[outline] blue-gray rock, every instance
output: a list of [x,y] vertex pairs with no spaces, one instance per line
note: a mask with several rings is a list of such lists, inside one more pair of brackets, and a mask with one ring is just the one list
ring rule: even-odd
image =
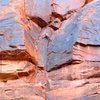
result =
[[23,35],[24,33],[23,29],[21,25],[17,19],[18,15],[16,10],[13,9],[15,8],[10,5],[9,7],[10,1],[8,0],[9,1],[5,0],[2,0],[4,1],[0,1],[1,5],[0,6],[0,59],[3,60],[3,59],[8,60],[6,59],[10,60],[13,59],[11,60],[18,59],[16,60],[20,59],[18,60],[22,59],[26,59],[30,58],[28,57],[29,55],[26,51],[26,47],[25,47]]
[[77,99],[72,99],[75,100],[100,100],[100,95],[91,95],[93,96],[89,96]]
[[[65,63],[71,59],[72,57],[72,46],[74,42],[74,37],[76,37],[76,34],[74,34],[74,31],[77,33],[76,31],[77,31],[76,29],[74,30],[74,27],[78,25],[75,24],[71,25],[73,24],[65,25],[68,23],[64,22],[64,25],[63,34],[59,28],[58,32],[56,32],[48,27],[49,25],[46,27],[42,29],[35,23],[30,20],[30,22],[28,23],[31,27],[30,26],[30,30],[25,31],[25,43],[28,51],[35,61],[37,65],[37,66],[44,67],[48,70],[50,70],[54,68],[56,68],[56,66],[60,66],[60,65]],[[26,7],[26,12],[29,18],[31,17],[31,18],[35,16],[36,18],[36,16],[41,18],[45,21],[49,22],[50,20],[51,13],[54,11],[61,14],[65,14],[67,11],[79,8],[84,5],[85,1],[86,0],[74,0],[74,2],[76,4],[71,3],[73,2],[73,0],[64,0],[63,2],[58,0],[53,1],[51,0],[35,0],[27,1],[27,0],[25,1]],[[51,5],[57,3],[59,6],[53,8]],[[60,22],[59,21],[58,26],[62,24],[62,22]],[[68,33],[73,30],[73,32],[72,33]],[[54,22],[50,23],[56,26],[56,25],[52,23]],[[54,21],[57,20],[56,18]],[[61,6],[60,8],[58,7]],[[61,28],[63,28],[62,26]],[[76,6],[73,6],[74,5]]]
[[[69,62],[70,61],[87,61],[92,62],[92,61],[96,62],[100,61],[100,52],[99,54],[100,48],[100,27],[99,29],[100,25],[99,17],[100,19],[100,14],[99,9],[100,11],[100,5],[99,7],[100,1],[98,0],[97,0],[88,4],[79,11],[74,16],[70,21],[65,24],[65,28],[63,25],[63,30],[64,34],[62,34],[59,32],[56,36],[49,44],[48,53],[47,70],[50,70],[55,68],[61,65]],[[88,56],[85,56],[86,55]]]
[[100,28],[100,24],[99,17],[100,19],[100,14],[99,9],[100,11],[100,5],[99,7],[100,3],[100,2],[99,0],[95,0],[97,1],[94,1],[90,3],[86,6],[82,8],[83,9],[79,11],[77,15],[78,15],[77,22],[79,25],[78,30],[79,30],[77,42],[81,43],[85,45],[94,45],[99,46],[100,44],[100,30],[99,26]]

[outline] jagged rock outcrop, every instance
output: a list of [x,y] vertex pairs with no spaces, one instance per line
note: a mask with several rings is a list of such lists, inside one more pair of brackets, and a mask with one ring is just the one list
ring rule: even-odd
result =
[[100,20],[99,22],[100,14],[100,0],[16,0],[2,0],[0,3],[0,100],[99,100],[100,98],[100,52],[99,54],[100,48]]
[[[100,8],[98,7],[99,1],[96,2],[92,4],[92,3],[88,5],[74,15],[74,17],[63,25],[61,28],[62,30],[63,28],[63,33],[58,35],[58,36],[49,43],[49,47],[48,51],[52,54],[49,55],[49,58],[47,64],[48,64],[47,69],[49,70],[62,64],[72,61],[72,59],[74,60],[83,61],[84,63],[84,59],[86,61],[94,62],[98,62],[100,61],[99,50],[99,39],[100,41],[98,34],[99,36],[99,21],[97,21],[98,19],[100,14],[98,12]],[[91,55],[89,51],[94,52],[94,49],[92,48],[96,48],[97,51],[95,53],[97,54],[92,53]],[[86,58],[84,52],[88,55]],[[59,56],[57,54],[58,52]],[[56,60],[51,60],[54,59]],[[97,15],[98,17],[96,17]],[[83,56],[84,54],[84,58]]]
[[[62,100],[60,99],[65,100],[71,100],[75,98],[80,98],[85,96],[92,95],[96,93],[100,94],[98,93],[100,92],[99,89],[100,87],[99,86],[100,84],[94,84],[96,85],[90,84],[86,85],[84,87],[70,88],[59,88],[55,90],[47,92],[47,100]],[[86,89],[87,92],[85,92]],[[77,91],[79,92],[76,92]]]
[[[49,72],[49,78],[48,85],[49,89],[47,93],[47,100],[83,100],[90,100],[98,100],[100,99],[99,94],[100,82],[99,76],[100,78],[100,60],[99,49],[100,51],[99,42],[99,37],[100,29],[99,31],[100,22],[96,20],[100,17],[100,13],[98,13],[100,8],[98,5],[100,4],[100,2],[99,0],[95,0],[97,1],[94,1],[84,7],[78,12],[75,15],[72,20],[67,26],[69,34],[71,33],[69,32],[76,34],[76,39],[74,35],[74,39],[75,41],[72,48],[72,58],[70,63],[63,65],[59,66],[63,68]],[[74,24],[75,24],[77,25],[74,26]],[[99,95],[95,95],[96,94],[97,94]],[[74,27],[73,29],[73,25]],[[91,87],[92,86],[94,87]]]
[[2,81],[6,81],[10,79],[15,80],[13,79],[18,79],[25,76],[29,76],[31,73],[35,73],[35,67],[32,63],[25,61],[0,61],[1,65],[0,66],[0,78]]
[[[64,21],[64,22],[58,20],[60,19],[58,18],[62,16],[65,16],[67,19],[67,17],[72,15],[73,12],[69,12],[69,14],[66,14],[68,10],[78,9],[82,7],[84,5],[85,1],[86,0],[74,0],[74,5],[73,2],[72,4],[73,0],[62,0],[64,1],[57,0],[51,1],[53,0],[48,0],[42,1],[38,0],[32,0],[30,1],[26,1],[26,3],[28,7],[26,11],[29,18],[31,19],[29,24],[32,24],[29,26],[31,26],[30,30],[26,31],[25,32],[25,41],[28,52],[36,59],[37,63],[37,65],[41,67],[45,67],[48,70],[53,69],[51,68],[60,65],[64,63],[71,58],[71,54],[68,54],[71,52],[71,48],[73,44],[73,37],[72,37],[68,35],[71,35],[66,32],[67,30],[65,24],[64,25],[64,26],[61,24],[66,23],[68,22]],[[43,28],[41,30],[41,26],[39,26],[39,22],[40,22],[42,21],[45,23]],[[52,12],[57,12],[59,17],[56,15]],[[69,41],[70,37],[72,39]],[[39,12],[42,11],[42,14]],[[53,22],[52,20],[54,20],[54,24]],[[55,29],[59,28],[58,29],[58,30]],[[75,5],[77,6],[72,6]],[[35,42],[30,42],[33,41]],[[32,23],[33,22],[35,23]]]
[[[13,2],[11,2],[7,0],[5,1],[0,1],[0,60],[29,60],[31,58],[29,54],[27,53],[24,41],[23,31],[22,26],[19,20],[19,16],[21,16],[19,11],[20,6],[14,5],[13,0],[11,1]],[[23,6],[21,2],[20,1],[20,5]],[[19,7],[19,8],[15,8],[17,7],[15,6]],[[14,2],[16,3],[18,2]]]

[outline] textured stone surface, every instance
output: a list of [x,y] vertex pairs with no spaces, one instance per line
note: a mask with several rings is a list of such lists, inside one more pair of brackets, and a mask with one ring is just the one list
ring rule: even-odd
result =
[[[72,80],[71,74],[68,68],[69,67],[64,67],[50,72],[48,73],[48,77],[52,80]],[[60,74],[59,75],[59,73],[60,73]]]
[[[94,62],[99,62],[100,60],[100,54],[99,50],[100,52],[100,47],[98,46],[88,46],[80,44],[77,43],[73,48],[73,59],[76,60],[81,61]],[[87,55],[88,56],[85,55],[86,53]]]
[[100,99],[100,95],[91,95],[93,96],[89,96],[77,99],[72,99],[75,100],[99,100]]
[[[95,20],[99,20],[98,19],[100,14],[98,13],[99,7],[100,6],[96,6],[99,4],[99,1],[96,2],[92,4],[88,5],[76,14],[75,17],[71,20],[69,21],[71,22],[67,22],[62,26],[63,32],[64,33],[65,33],[65,37],[64,34],[58,34],[61,32],[59,32],[55,39],[50,42],[49,44],[49,48],[48,50],[50,54],[47,55],[49,55],[47,65],[48,68],[46,69],[50,70],[54,65],[55,67],[62,64],[62,62],[65,63],[72,59],[73,57],[71,52],[73,43],[75,43],[75,41],[77,41],[79,43],[85,45],[89,44],[90,45],[95,45],[99,46],[99,40],[100,40],[98,35],[97,35],[99,31],[99,24],[100,22]],[[95,57],[94,56],[95,62],[97,58],[99,60],[99,51],[98,53],[99,47],[97,47],[97,51],[95,55],[95,56],[98,55],[97,57]],[[90,49],[91,48],[91,52],[93,51],[92,47],[88,47],[85,49],[88,49],[87,52],[87,54]],[[89,8],[88,16],[87,14],[86,16],[84,12],[88,11]],[[84,27],[89,27],[87,31],[86,28],[81,28]],[[87,56],[89,61],[91,59],[93,58],[93,57],[89,59],[89,56]],[[92,24],[89,22],[93,19]],[[79,50],[75,50],[78,52],[81,54],[81,52],[79,52]],[[94,9],[93,11],[92,6],[93,4]],[[90,32],[88,31],[89,30],[91,30],[93,33]],[[52,59],[56,59],[54,61],[50,60]],[[76,40],[76,36],[78,37],[77,40]],[[77,47],[77,46],[75,48],[79,49]],[[94,26],[92,26],[93,23]],[[93,31],[91,29],[92,27]],[[66,44],[64,43],[65,41],[66,43]],[[98,17],[96,17],[97,15]],[[95,33],[94,35],[94,31]],[[81,38],[82,36],[82,40]],[[85,51],[87,50],[83,50]],[[85,57],[84,59],[86,59]],[[96,9],[98,10],[95,10]],[[92,36],[93,35],[95,36]]]
[[78,98],[90,95],[97,93],[99,93],[100,91],[99,90],[100,86],[100,82],[99,84],[89,84],[84,86],[84,87],[70,88],[61,88],[47,92],[47,100],[72,100],[70,99]]
[[78,26],[76,25],[78,24],[72,24],[68,23],[73,20],[74,19],[72,19],[68,22],[66,22],[63,24],[61,28],[63,31],[59,30],[54,33],[57,34],[53,40],[49,42],[48,51],[48,57],[47,66],[47,70],[49,70],[53,68],[57,68],[56,67],[68,62],[72,59],[72,47],[75,42],[76,36],[76,34],[74,34],[77,30],[73,28]]
[[[0,21],[0,40],[1,42],[0,47],[0,51],[7,50],[21,49],[19,48],[24,49],[25,49],[24,42],[23,37],[22,39],[23,35],[23,31],[20,24],[18,23],[17,18],[17,13],[15,12],[14,11],[12,7],[8,5],[9,6],[2,6],[1,4],[0,8],[1,6]],[[0,2],[2,3],[6,3],[7,1],[7,0],[4,2]],[[9,11],[6,11],[7,10]]]
[[[7,76],[6,78],[6,73],[3,73],[3,76],[5,77],[1,78],[1,76],[2,73],[0,73],[0,100],[46,100],[44,99],[45,97],[45,89],[46,79],[47,79],[45,75],[45,73],[43,70],[42,72],[38,69],[37,69],[32,65],[31,65],[28,63],[23,70],[22,66],[21,68],[19,68],[18,72],[16,69],[16,73],[14,70],[14,72],[9,74],[8,72]],[[20,66],[22,64],[24,67],[25,63],[26,62],[20,62]],[[15,74],[17,77],[17,79],[12,78],[14,77]],[[17,68],[17,70],[19,66],[18,65],[18,64],[16,65],[16,62],[15,65],[18,66]],[[29,75],[24,74],[26,73]],[[15,67],[15,66],[11,66],[14,67]]]
[[[71,33],[69,35],[69,30],[71,31],[76,25],[77,24],[73,24],[73,25],[68,31],[67,24],[66,20],[62,26],[62,22],[57,23],[60,24],[61,27],[57,27],[60,28],[56,31],[55,31],[48,27],[49,25],[46,28],[45,26],[42,30],[36,23],[31,23],[32,19],[29,24],[31,24],[30,30],[29,31],[25,31],[25,43],[28,51],[36,61],[37,65],[41,67],[46,67],[47,70],[51,70],[52,68],[53,67],[58,66],[64,63],[66,63],[66,61],[69,61],[72,57],[72,48],[71,48],[73,44],[74,38],[73,40],[74,35],[72,36],[70,35],[74,33]],[[49,0],[44,1],[37,0],[39,1],[30,0],[32,1],[25,1],[29,3],[26,3],[28,7],[26,11],[29,17],[33,17],[37,15],[37,17],[39,17],[48,22],[50,21],[50,17],[51,13],[55,11],[56,12],[59,14],[63,15],[67,13],[67,11],[74,9],[80,8],[85,2],[85,0],[74,0],[74,5],[73,2],[72,4],[73,0],[64,0],[62,1],[58,0],[53,1]],[[56,4],[59,6],[54,6],[54,10],[53,7],[50,5],[52,4]],[[55,26],[57,25],[53,23],[53,20],[51,24],[53,24]],[[35,6],[31,6],[32,3]],[[41,15],[40,11],[43,11]],[[54,18],[55,21],[58,18]],[[39,4],[40,5],[41,3],[41,8],[40,8]],[[73,32],[76,31],[75,29]],[[77,6],[72,6],[75,5]],[[63,33],[62,31],[63,29]],[[47,7],[49,8],[46,8]],[[45,9],[47,10],[44,10]],[[53,59],[55,60],[52,60]]]
[[[11,88],[8,84],[8,87],[6,84],[5,87],[0,88],[2,89],[2,93],[0,94],[0,98],[1,100],[5,100],[5,98],[8,100],[44,100],[44,94],[41,87],[34,87],[29,84],[24,84],[20,86],[13,86],[12,84]],[[17,85],[17,82],[16,83]]]
[[100,9],[100,0],[16,0],[0,0],[0,100],[99,100],[100,98],[100,39],[100,23],[99,19],[100,15],[99,11]]
[[[49,75],[48,73],[50,79],[55,80],[71,80],[75,79],[73,80],[78,79],[84,79],[91,78],[95,78],[100,76],[100,63],[98,62],[86,62],[80,63],[81,62],[76,62],[70,65],[65,65],[60,67],[63,67],[57,70],[55,70],[51,72],[49,72]],[[78,63],[80,64],[77,64]]]
[[[69,10],[75,9],[79,8],[84,5],[85,1],[86,0],[80,0],[82,1],[78,0],[62,0],[63,1],[59,0],[52,0],[54,1],[50,0],[40,0],[42,1],[38,0],[29,0],[31,1],[26,0],[26,4],[28,4],[27,9],[26,7],[28,15],[31,16],[37,16],[42,18],[47,21],[51,20],[50,19],[50,15],[52,11],[56,11],[58,13],[63,15],[64,14]],[[54,4],[54,6],[53,8],[51,4]],[[42,11],[42,13],[39,12]],[[74,3],[72,2],[74,1]]]
[[19,79],[21,77],[28,76],[32,73],[35,73],[35,67],[32,63],[25,61],[2,61],[4,60],[0,61],[0,80],[2,81],[6,81],[10,79]]
[[99,29],[100,25],[99,17],[100,19],[100,14],[99,9],[100,11],[100,5],[99,7],[100,1],[98,0],[94,0],[96,1],[92,2],[81,10],[82,11],[78,11],[80,12],[78,13],[80,17],[79,16],[78,21],[79,26],[78,28],[79,30],[77,42],[87,45],[98,45],[99,47],[100,43],[100,37],[99,33],[100,35],[99,31],[100,33],[100,27]]
[[[23,32],[24,32],[21,24],[19,20],[20,14],[19,15],[20,11],[20,6],[18,6],[18,3],[13,0],[10,3],[10,0],[3,0],[3,1],[1,0],[0,3],[1,3],[0,6],[0,59],[3,60],[1,59],[8,60],[28,60],[30,57],[28,53],[27,54],[26,49],[23,36]],[[21,1],[20,4],[22,6],[23,6]]]
[[[92,2],[85,7],[77,13],[70,21],[66,22],[65,23],[62,27],[64,34],[60,34],[56,36],[56,38],[49,43],[49,47],[48,51],[50,52],[49,58],[47,64],[48,70],[49,70],[58,66],[65,63],[69,62],[69,60],[74,59],[74,56],[77,60],[81,60],[81,58],[83,62],[85,60],[97,62],[100,60],[99,53],[100,48],[99,47],[99,31],[100,23],[99,18],[98,20],[100,14],[98,13],[100,8],[98,4],[100,3],[100,1],[96,0],[95,2]],[[83,44],[81,45],[75,45],[73,48],[73,54],[71,53],[73,44],[77,44],[75,43]],[[97,52],[96,50],[94,54],[94,48],[96,48]],[[84,53],[85,53],[89,56],[86,57]],[[91,46],[86,46],[86,45],[90,45]],[[98,47],[95,47],[96,45]],[[90,52],[91,50],[91,54]],[[83,56],[84,54],[84,58]],[[67,43],[64,43],[65,42]],[[77,59],[78,58],[80,59]],[[52,60],[53,59],[55,60]]]

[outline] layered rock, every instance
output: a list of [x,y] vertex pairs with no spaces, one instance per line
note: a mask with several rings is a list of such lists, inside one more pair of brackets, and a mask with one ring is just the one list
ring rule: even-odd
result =
[[84,87],[70,88],[61,88],[51,91],[47,92],[47,100],[62,100],[60,99],[65,100],[71,100],[75,98],[80,98],[85,96],[92,95],[96,93],[100,94],[98,93],[100,93],[100,89],[99,91],[100,87],[100,85],[99,87],[100,83],[98,84],[93,85],[95,84],[89,84],[84,86]]
[[99,100],[100,99],[100,95],[90,95],[92,96],[83,97],[85,98],[73,99],[76,100],[83,100],[81,99],[85,100],[83,99],[90,100]]
[[[49,54],[47,65],[47,70],[49,70],[56,67],[74,60],[74,61],[76,60],[82,62],[87,61],[94,62],[98,62],[100,61],[99,52],[99,39],[100,41],[98,34],[99,36],[99,21],[97,21],[99,17],[100,14],[98,13],[99,9],[98,5],[99,3],[99,1],[93,3],[91,3],[78,12],[77,13],[71,20],[69,20],[62,25],[61,29],[63,29],[63,33],[58,35],[57,36],[56,38],[52,40],[49,44],[49,50],[48,48],[49,53],[48,56]],[[96,48],[97,51],[95,53],[91,53],[94,52],[94,48]],[[85,58],[85,54],[86,52],[88,56],[86,57]],[[57,52],[59,54],[59,58],[57,54]],[[54,61],[50,59],[55,59]],[[83,56],[84,54],[84,58]]]
[[[9,1],[10,0],[2,0],[4,1],[0,1],[0,100],[19,100],[17,99],[24,100],[30,100],[34,99],[35,100],[44,100],[44,90],[42,87],[42,85],[46,83],[45,81],[42,77],[42,83],[41,80],[37,75],[41,74],[33,63],[30,62],[32,62],[31,57],[26,50],[26,47],[24,41],[24,32],[23,27],[27,29],[27,25],[23,24],[23,19],[21,18],[25,17],[24,13],[23,9],[24,10],[23,6],[24,2],[21,0],[16,0],[18,1],[13,0]],[[38,74],[35,73],[38,71]],[[43,77],[46,74],[42,75]],[[37,77],[37,80],[34,78]],[[30,83],[34,82],[33,83],[33,84]]]
[[[100,99],[99,95],[95,95],[95,94],[99,94],[99,90],[100,81],[99,76],[100,78],[100,60],[99,49],[100,51],[99,42],[99,27],[100,25],[98,19],[100,14],[97,12],[99,12],[99,8],[98,4],[100,4],[100,3],[98,0],[94,2],[92,2],[83,8],[78,12],[77,13],[73,19],[68,25],[67,23],[67,28],[66,28],[69,32],[70,35],[70,32],[76,34],[76,39],[74,35],[74,39],[75,41],[72,47],[72,58],[70,63],[66,64],[60,66],[59,65],[60,69],[49,72],[48,90],[47,95],[47,100],[86,100],[84,99],[88,100],[90,99],[97,100],[95,99],[99,100]],[[91,86],[97,86],[93,88]],[[73,29],[73,26],[75,24],[76,24],[74,27]],[[87,89],[84,87],[88,87]],[[99,89],[98,90],[94,90],[97,89]],[[82,89],[79,89],[80,88]],[[76,91],[73,91],[74,90]]]
[[19,100],[17,99],[24,100],[46,100],[44,99],[45,97],[45,86],[47,79],[46,72],[36,68],[36,66],[31,63],[27,61],[2,61],[1,65],[0,66],[0,100]]
[[[100,62],[100,56],[99,52],[100,48],[100,44],[99,39],[100,41],[99,33],[100,31],[99,30],[100,22],[98,21],[97,21],[100,15],[100,13],[98,12],[100,8],[98,5],[100,2],[100,1],[96,0],[98,1],[92,2],[88,5],[82,9],[83,10],[79,12],[80,16],[78,19],[79,24],[78,31],[79,29],[78,37],[76,43],[73,48],[73,56],[74,54],[73,58],[76,63],[77,63],[77,60],[80,64],[81,62],[81,67],[80,67],[82,72],[80,73],[83,73],[82,77],[85,78],[84,76],[87,76],[87,78],[94,76],[91,74],[93,71],[94,75],[95,76],[99,76],[100,65],[99,66]],[[87,73],[89,74],[86,74]]]
[[[9,1],[5,0],[7,1],[4,1],[0,2],[1,3],[0,8],[1,9],[0,16],[0,60],[4,60],[2,59],[7,60],[28,60],[30,57],[28,53],[27,54],[26,49],[23,37],[23,29],[19,20],[19,17],[20,15],[18,11],[14,5],[14,4]],[[24,5],[21,5],[22,3],[20,5],[22,6]]]
[[[64,0],[62,1],[58,0],[51,1],[53,0],[48,0],[42,1],[38,0],[32,0],[30,1],[26,1],[25,4],[27,4],[27,8],[26,13],[30,20],[30,22],[28,23],[31,27],[30,26],[30,30],[26,31],[25,29],[25,42],[27,49],[27,50],[32,56],[36,61],[38,66],[43,67],[44,67],[48,70],[51,70],[52,68],[53,67],[58,66],[64,63],[66,63],[66,61],[70,59],[72,55],[71,54],[72,51],[71,50],[73,44],[74,38],[73,40],[74,34],[73,36],[65,31],[67,31],[67,29],[66,24],[68,23],[67,21],[63,22],[59,22],[59,18],[54,18],[55,15],[56,17],[55,13],[53,15],[53,12],[59,13],[57,14],[60,16],[65,16],[67,19],[67,17],[72,15],[73,12],[68,14],[66,14],[67,12],[71,10],[80,8],[85,4],[85,0],[74,0],[74,5],[73,2],[72,4],[73,0]],[[58,20],[58,21],[56,24],[55,22]],[[54,30],[59,29],[56,31]],[[42,11],[42,13],[39,12]],[[72,6],[75,5],[77,6]],[[74,24],[73,27],[75,26]],[[50,21],[50,25],[49,23]],[[63,29],[63,33],[62,31]],[[66,16],[67,15],[69,16]],[[32,41],[34,42],[31,42]]]
[[0,49],[0,100],[99,100],[100,98],[100,55],[99,50],[100,52],[100,36],[99,38],[100,29],[99,31],[100,24],[99,20],[100,14],[99,12],[100,8],[99,6],[100,2],[99,0],[57,0],[18,0],[17,1],[13,0],[9,1],[9,0],[0,1],[0,10],[1,8],[0,17],[0,42],[1,40]]
[[0,80],[5,81],[9,80],[10,79],[19,79],[20,77],[29,76],[31,72],[32,73],[35,73],[35,66],[29,62],[25,61],[0,61]]

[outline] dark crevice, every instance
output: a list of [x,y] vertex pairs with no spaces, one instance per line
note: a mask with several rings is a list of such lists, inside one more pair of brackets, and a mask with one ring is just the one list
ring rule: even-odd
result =
[[39,17],[30,17],[31,20],[35,23],[42,28],[46,27],[48,24],[46,21]]
[[33,64],[35,64],[34,60],[28,52],[24,50],[22,50],[16,49],[18,50],[9,51],[11,50],[1,51],[0,54],[0,60],[4,60],[17,61],[28,61],[32,63]]
[[71,59],[70,60],[63,64],[59,65],[57,65],[48,71],[49,72],[60,69],[61,68],[69,65],[73,65],[82,63],[84,61],[79,60],[75,60]]
[[49,56],[56,53],[55,51],[50,51],[52,52],[48,53],[48,57]]
[[37,66],[37,69],[42,71],[43,69],[43,71],[47,69],[44,68],[44,65],[43,67],[39,66]]
[[76,64],[80,64],[84,61],[80,60],[73,60],[71,64],[71,65]]
[[96,74],[93,75],[88,77],[87,79],[94,78],[100,78],[100,73]]
[[100,45],[87,44],[78,42],[77,42],[73,45],[75,46],[80,45],[84,47],[88,46],[95,47],[100,47]]
[[59,65],[57,65],[48,71],[49,72],[56,70],[57,70],[68,65],[73,65],[82,63],[84,61],[79,60],[75,60],[71,59],[70,60],[63,64]]
[[5,35],[0,33],[0,36],[4,36]]
[[49,27],[56,31],[56,30],[60,29],[59,28],[52,25],[49,26]]
[[71,65],[73,61],[70,59],[70,60],[63,64],[54,66],[53,68],[47,71],[48,72],[49,72],[60,69],[61,68],[68,65]]
[[9,80],[15,80],[21,78],[30,76],[32,74],[36,74],[36,70],[38,70],[34,68],[34,70],[30,70],[26,71],[22,70],[11,73],[0,73],[0,81],[5,82],[7,82]]
[[66,50],[61,53],[71,54],[72,52],[72,50],[67,51],[68,50]]
[[13,48],[17,48],[17,46],[13,45],[9,45],[9,47]]
[[[47,22],[41,18],[39,17],[30,17],[30,20],[34,22],[36,24],[41,28],[47,27],[51,22],[52,21]],[[56,31],[56,30],[60,29],[55,26],[51,25],[50,25],[49,27]]]
[[56,12],[52,12],[51,16],[55,18],[57,18],[61,21],[63,21],[64,20],[63,15],[59,14]]
[[93,1],[94,0],[85,0],[85,5]]
[[[55,31],[58,30],[59,28],[53,25],[50,25],[52,23],[52,20],[50,20],[49,22],[47,22],[43,19],[39,17],[36,17],[36,16],[28,16],[29,17],[29,20],[33,21],[36,24],[41,28],[47,27],[47,26],[53,29]],[[70,15],[73,14],[74,12],[76,12],[76,9],[73,10],[70,10],[66,14],[62,15],[56,12],[53,12],[50,14],[50,19],[52,19],[53,18],[54,19],[58,18],[61,22],[68,19],[70,17],[66,18],[67,15]],[[71,16],[70,16],[71,17]]]

